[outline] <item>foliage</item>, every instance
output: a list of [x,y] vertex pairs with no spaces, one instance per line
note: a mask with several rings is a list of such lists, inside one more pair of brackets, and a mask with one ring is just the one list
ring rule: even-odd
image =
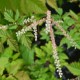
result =
[[[13,9],[15,11],[17,9],[19,9],[21,13],[26,13],[24,14],[30,15],[32,13],[43,13],[47,10],[46,3],[47,1],[47,5],[48,4],[56,10],[57,10],[58,7],[57,6],[56,0],[46,0],[48,1],[44,0],[37,0],[39,1],[35,0],[16,0],[18,1],[14,0],[12,1],[10,0],[1,0],[0,3],[1,1],[0,5],[1,3],[0,7],[0,11],[4,11],[6,7],[8,9]],[[9,4],[11,5],[8,5]],[[17,7],[17,5],[18,5],[18,6]],[[33,6],[34,6],[34,7],[33,8]]]
[[[65,30],[77,44],[78,46],[73,50],[80,50],[80,17],[79,12],[77,15],[74,11],[70,10],[69,12],[64,12],[62,8],[58,8],[57,2],[56,0],[16,0],[10,1],[12,0],[0,0],[0,12],[1,10],[0,17],[0,56],[0,80],[61,80],[56,72],[55,64],[54,63],[52,46],[49,35],[45,33],[45,28],[44,23],[38,25],[38,34],[39,32],[38,38],[39,38],[37,42],[34,42],[34,36],[32,30],[30,30],[26,32],[22,35],[17,37],[16,34],[16,32],[24,28],[28,27],[32,22],[28,22],[28,24],[23,24],[25,19],[27,19],[33,15],[34,15],[37,20],[38,20],[46,16],[45,13],[48,9],[46,5],[47,2],[48,6],[52,8],[52,10],[55,9],[56,13],[54,14],[52,14],[52,19],[53,19],[57,22],[58,20],[62,20],[63,22],[64,23],[60,23],[61,27]],[[65,49],[67,50],[73,47],[67,37],[65,37],[61,30],[56,26],[54,25],[53,27],[55,35],[55,39],[56,38],[60,37],[60,39],[56,39],[58,54],[59,52],[59,57],[61,62],[61,66],[63,69],[63,66],[67,67],[70,72],[74,75],[76,76],[80,76],[80,57],[78,61],[75,61],[75,60],[70,63],[67,61],[71,58],[70,57],[66,55],[66,53]],[[64,0],[60,0],[58,3],[58,4],[62,5],[63,1]],[[8,9],[12,9],[10,10],[5,10],[5,8]],[[72,53],[75,54],[76,56],[76,53]],[[4,26],[4,28],[1,27]],[[39,43],[40,40],[40,45]],[[65,47],[66,44],[66,49]],[[71,0],[67,0],[69,1]],[[64,74],[63,76],[65,76]],[[24,14],[26,15],[23,15]],[[36,43],[38,44],[35,44]],[[43,43],[45,44],[42,44]]]

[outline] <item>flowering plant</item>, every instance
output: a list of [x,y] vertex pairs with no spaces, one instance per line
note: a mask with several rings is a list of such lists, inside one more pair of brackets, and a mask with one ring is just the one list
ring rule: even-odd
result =
[[[28,15],[21,15],[19,11],[17,9],[15,13],[11,10],[6,10],[4,11],[4,15],[1,14],[1,19],[2,21],[0,27],[0,69],[0,79],[3,80],[63,80],[68,79],[66,80],[73,78],[77,79],[77,76],[79,79],[80,73],[80,58],[78,52],[75,52],[80,50],[80,28],[80,24],[79,18],[80,16],[76,15],[71,9],[70,11],[64,13],[62,9],[57,7],[56,2],[54,7],[51,3],[56,1],[48,0],[47,0],[47,4],[49,5],[56,10],[56,13],[53,14],[53,12],[45,7],[44,7],[45,5],[41,6],[45,8],[41,9],[39,8],[40,11],[39,12],[37,8],[36,10],[35,8],[36,12],[35,14],[34,9],[31,10],[26,13],[25,12],[25,10],[21,9],[22,13],[24,13]],[[25,0],[21,0],[21,2],[25,3]],[[38,3],[36,3],[36,6],[41,5]],[[32,4],[33,5],[36,0],[33,1]],[[34,14],[30,14],[30,12],[34,12]],[[28,3],[26,0],[26,4]],[[41,1],[44,2],[40,4],[42,4],[45,2]],[[75,55],[73,54],[76,53]],[[76,59],[77,56],[77,61]]]

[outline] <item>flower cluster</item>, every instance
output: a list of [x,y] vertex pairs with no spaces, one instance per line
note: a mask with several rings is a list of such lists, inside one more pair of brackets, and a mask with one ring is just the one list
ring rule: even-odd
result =
[[37,40],[37,26],[33,27],[35,39],[36,42]]
[[25,27],[27,28],[23,28],[19,31],[15,33],[17,34],[15,35],[20,36],[30,30],[31,30],[31,26],[32,28],[31,24],[30,26]]
[[53,53],[54,61],[57,71],[59,74],[60,78],[61,78],[63,74],[61,68],[59,57],[57,51],[56,46],[55,39],[53,31],[52,26],[51,13],[50,11],[47,11],[47,16],[46,25],[47,23],[46,27],[46,31],[50,33],[51,42],[52,42]]
[[61,78],[63,74],[61,68],[59,57],[57,51],[55,40],[52,27],[50,27],[50,35],[52,44],[53,52],[54,61],[57,71],[59,74],[60,78]]
[[32,28],[45,21],[45,18],[42,19],[38,21],[35,21],[30,25],[25,28],[23,28],[19,31],[15,33],[17,34],[15,35],[20,36],[26,32],[32,29]]
[[51,12],[49,11],[47,11],[46,23],[45,25],[46,27],[46,31],[45,29],[46,33],[48,33],[50,32],[51,20]]
[[58,22],[53,22],[53,25],[56,25],[62,32],[65,37],[69,40],[73,47],[75,47],[75,50],[77,46],[79,49],[79,45],[72,39],[70,35],[68,35],[66,31],[60,26]]
[[31,18],[24,19],[23,24],[26,24],[30,22],[34,22],[35,19],[34,16],[31,16]]
[[0,29],[5,30],[7,29],[7,26],[0,26]]
[[[26,32],[32,29],[30,28],[35,25],[33,25],[33,24],[29,26],[25,28],[24,28],[17,32],[16,33],[17,36],[20,36]],[[23,24],[26,24],[30,22],[34,22],[35,21],[34,16],[31,16],[31,18],[24,19]]]

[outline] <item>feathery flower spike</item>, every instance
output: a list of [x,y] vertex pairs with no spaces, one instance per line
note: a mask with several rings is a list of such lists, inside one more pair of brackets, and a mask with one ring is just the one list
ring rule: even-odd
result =
[[72,39],[70,35],[68,35],[66,31],[60,26],[58,22],[53,21],[53,25],[56,25],[62,32],[65,37],[69,40],[73,47],[75,47],[76,50],[76,47],[80,48],[80,46]]
[[54,33],[52,28],[51,17],[51,12],[49,11],[47,11],[47,18],[49,18],[49,22],[47,22],[48,24],[47,28],[48,26],[49,28],[48,27],[49,30],[51,39],[53,51],[53,55],[54,61],[57,71],[59,74],[60,78],[61,78],[63,74],[61,68],[60,62],[57,50],[57,48],[55,40]]

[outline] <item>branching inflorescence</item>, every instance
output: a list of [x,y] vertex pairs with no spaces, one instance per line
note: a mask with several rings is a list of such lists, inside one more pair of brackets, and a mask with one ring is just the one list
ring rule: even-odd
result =
[[[75,49],[77,47],[79,47],[76,42],[72,39],[70,35],[68,35],[66,31],[61,27],[59,23],[64,22],[62,21],[54,21],[51,17],[51,11],[47,11],[47,15],[46,13],[47,17],[37,21],[33,18],[35,17],[33,15],[30,20],[30,18],[24,20],[23,23],[24,24],[28,24],[26,23],[31,22],[31,24],[25,28],[22,28],[20,31],[16,32],[16,36],[18,37],[22,35],[28,31],[32,29],[34,30],[35,41],[37,41],[37,26],[42,23],[45,22],[47,23],[45,23],[46,29],[45,30],[46,34],[49,34],[50,36],[50,37],[52,44],[53,52],[52,57],[53,55],[55,65],[58,73],[59,73],[60,79],[63,75],[61,68],[60,62],[58,54],[57,47],[55,40],[54,32],[52,27],[53,27],[54,24],[57,28],[58,26],[58,29],[60,29],[64,36],[69,40],[73,47],[74,45]],[[9,28],[5,26],[1,26],[0,29],[7,29]]]

